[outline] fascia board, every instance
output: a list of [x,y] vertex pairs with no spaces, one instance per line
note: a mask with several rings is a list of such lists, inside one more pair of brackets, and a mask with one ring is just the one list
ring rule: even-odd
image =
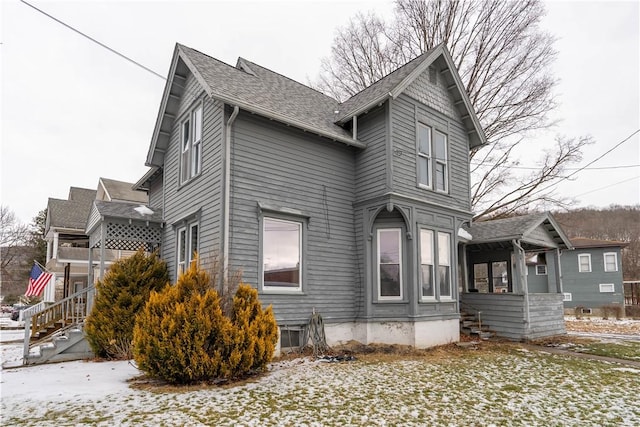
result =
[[163,117],[166,110],[170,89],[173,83],[173,78],[177,66],[179,54],[179,46],[176,45],[173,56],[169,73],[166,81],[164,90],[153,133],[145,165],[148,166],[161,166],[152,164],[153,156],[156,146],[157,139],[159,135]]

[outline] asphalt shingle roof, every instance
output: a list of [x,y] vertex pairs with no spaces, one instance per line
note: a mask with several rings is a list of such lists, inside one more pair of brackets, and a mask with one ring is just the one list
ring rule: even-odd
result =
[[548,217],[545,213],[533,214],[507,218],[501,219],[478,222],[473,223],[472,226],[467,229],[473,238],[473,242],[480,241],[485,241],[508,240],[515,238],[521,238],[528,231],[532,228],[538,225]]
[[109,194],[112,200],[139,202],[144,204],[148,203],[148,197],[146,193],[142,191],[136,191],[131,187],[135,184],[131,183],[104,178],[100,178],[103,184],[105,189]]
[[[152,208],[140,203],[118,202],[112,202],[96,200],[94,203],[96,208],[100,215],[106,217],[130,219],[148,221],[158,223],[162,223],[162,210],[159,208]],[[153,212],[149,214],[140,213],[141,208],[145,208]]]
[[350,132],[335,124],[335,112],[338,108],[338,101],[311,88],[242,58],[238,59],[238,67],[234,67],[200,52],[182,45],[177,45],[181,52],[195,67],[202,77],[207,85],[208,92],[215,98],[234,101],[241,104],[246,109],[258,108],[276,114],[284,116],[296,122],[304,123],[327,134],[343,138],[351,138]]
[[379,99],[389,93],[423,62],[423,60],[431,54],[435,48],[417,57],[361,91],[342,103],[339,108],[340,110],[340,121],[350,117],[361,108]]
[[72,187],[69,196],[70,200],[66,200],[51,198],[48,199],[48,204],[49,226],[53,227],[75,229],[83,230],[86,224],[91,207],[96,195],[96,191],[82,188]]
[[627,242],[614,241],[594,239],[577,237],[578,238],[572,238],[570,239],[573,246],[577,248],[583,248],[612,247],[624,247],[629,246]]

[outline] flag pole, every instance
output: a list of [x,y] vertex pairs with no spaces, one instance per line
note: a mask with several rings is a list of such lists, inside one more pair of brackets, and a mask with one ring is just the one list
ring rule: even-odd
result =
[[53,273],[50,271],[36,260],[34,258],[34,263],[38,265],[41,270],[46,272],[49,273]]

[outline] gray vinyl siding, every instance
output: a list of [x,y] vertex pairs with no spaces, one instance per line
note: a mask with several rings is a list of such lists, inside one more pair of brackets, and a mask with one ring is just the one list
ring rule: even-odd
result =
[[528,340],[547,336],[565,334],[562,294],[529,294],[528,298],[529,304],[529,324],[526,323],[525,296],[517,294],[497,294],[465,293],[462,297],[462,311],[477,315],[480,311],[481,323],[499,336],[515,340]]
[[[222,200],[222,174],[223,104],[204,96],[201,88],[191,73],[187,78],[185,94],[180,101],[179,111],[173,125],[170,143],[164,161],[164,217],[165,223],[162,254],[168,264],[171,277],[175,281],[176,273],[176,228],[181,222],[192,214],[199,213],[199,251],[201,258],[205,261],[220,250],[220,224]],[[204,100],[203,107],[202,148],[202,164],[201,173],[186,183],[180,184],[180,125],[199,100]],[[154,195],[154,200],[159,200]]]
[[528,291],[531,293],[542,293],[551,292],[551,293],[556,292],[550,289],[550,285],[555,288],[556,266],[555,258],[552,252],[549,252],[546,257],[547,275],[536,275],[536,265],[527,265],[528,274],[527,279]]
[[[462,123],[454,118],[449,117],[403,94],[391,103],[392,117],[393,173],[393,191],[408,196],[426,199],[430,202],[465,210],[470,210],[469,147],[468,137]],[[442,193],[418,187],[417,176],[417,168],[416,127],[418,121],[446,133],[448,137],[448,178],[449,186],[448,193]]]
[[357,136],[359,140],[367,145],[366,149],[357,152],[355,156],[355,162],[356,172],[355,176],[356,188],[356,196],[357,200],[365,200],[383,194],[389,190],[387,186],[387,154],[386,150],[387,132],[387,110],[388,104],[384,104],[386,105],[360,117],[357,124]]
[[[620,247],[610,247],[608,248],[577,248],[571,251],[564,251],[561,256],[561,262],[563,277],[563,292],[572,294],[572,300],[564,303],[566,308],[572,308],[580,306],[595,309],[611,304],[624,304],[623,281]],[[618,272],[604,272],[604,254],[610,252],[617,253]],[[578,272],[578,258],[579,254],[591,254],[591,272]],[[614,284],[615,293],[600,292],[599,284]]]
[[232,178],[230,267],[242,269],[244,281],[260,289],[259,271],[260,253],[259,205],[299,211],[307,217],[308,227],[303,227],[304,243],[302,293],[290,294],[261,292],[260,297],[264,305],[272,304],[279,324],[306,324],[314,308],[328,322],[352,320],[355,314],[356,276],[356,252],[353,208],[355,173],[355,163],[353,149],[241,111],[233,125],[232,136]]
[[163,194],[162,192],[163,188],[163,175],[159,174],[154,180],[150,182],[148,194],[149,198],[149,207],[162,208]]

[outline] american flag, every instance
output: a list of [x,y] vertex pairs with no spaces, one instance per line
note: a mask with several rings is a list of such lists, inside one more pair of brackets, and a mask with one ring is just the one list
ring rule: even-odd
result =
[[53,274],[47,272],[43,272],[36,262],[34,264],[30,272],[29,284],[25,296],[39,296],[49,282]]

